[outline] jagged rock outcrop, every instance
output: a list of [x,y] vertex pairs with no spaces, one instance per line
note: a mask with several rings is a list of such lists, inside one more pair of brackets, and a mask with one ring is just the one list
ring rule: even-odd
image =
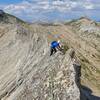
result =
[[[66,24],[42,24],[38,23],[30,24],[24,22],[11,15],[4,13],[4,17],[0,17],[0,99],[3,100],[87,100],[87,99],[91,100],[95,100],[92,94],[100,95],[100,88],[99,81],[100,72],[99,68],[100,62],[100,40],[99,35],[100,27],[98,23],[93,22],[93,21],[86,18],[82,18],[78,20],[73,21]],[[63,45],[65,49],[65,55],[60,52],[58,52],[52,56],[50,58],[50,49],[49,45],[52,40],[58,40],[56,39],[60,39],[64,45]],[[82,85],[80,85],[80,75],[81,77],[81,81]],[[94,32],[95,30],[93,29],[98,29],[98,31]],[[100,100],[98,96],[96,100]],[[84,27],[86,26],[90,27],[88,28]],[[74,48],[72,49],[67,49],[69,48]]]
[[82,71],[81,81],[82,85],[83,85],[91,89],[92,90],[92,94],[96,95],[100,97],[100,77],[99,79],[100,73],[100,66],[99,68],[100,64],[100,27],[99,23],[87,18],[83,17],[77,20],[75,20],[71,22],[67,25],[66,24],[66,28],[69,27],[69,30],[68,30],[71,36],[74,36],[74,38],[72,37],[70,37],[70,39],[66,37],[66,38],[70,40],[70,45],[72,45],[72,47],[76,50],[78,57],[80,60],[80,61],[82,68],[81,73]]
[[52,56],[50,58],[50,50],[48,42],[46,33],[42,33],[37,31],[37,28],[32,28],[34,29],[29,30],[29,26],[27,29],[23,24],[20,28],[15,25],[16,24],[16,20],[15,19],[15,24],[10,23],[4,24],[5,23],[4,21],[2,25],[0,25],[0,36],[0,100],[80,100],[80,91],[79,86],[80,82],[79,75],[77,72],[77,68],[81,68],[75,63],[75,59],[70,55],[71,53],[71,49],[67,51],[66,52],[64,56],[61,52],[58,52]]

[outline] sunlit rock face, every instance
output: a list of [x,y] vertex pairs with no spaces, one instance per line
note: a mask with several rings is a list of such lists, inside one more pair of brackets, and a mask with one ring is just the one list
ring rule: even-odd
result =
[[7,16],[7,22],[3,21],[0,24],[0,100],[80,100],[80,88],[79,90],[80,78],[79,80],[80,75],[76,72],[79,72],[75,69],[81,67],[74,63],[75,59],[70,56],[72,49],[67,50],[63,55],[62,52],[58,51],[58,52],[51,56],[50,55],[50,49],[47,34],[44,29],[45,29],[45,27],[41,25],[33,25],[31,26],[26,23],[18,21],[17,19],[9,16]]

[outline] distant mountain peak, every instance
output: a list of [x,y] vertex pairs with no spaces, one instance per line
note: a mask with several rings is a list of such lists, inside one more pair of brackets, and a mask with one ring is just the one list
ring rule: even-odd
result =
[[5,24],[10,23],[14,23],[19,22],[24,23],[24,21],[20,19],[13,15],[7,13],[0,9],[0,23],[7,23]]
[[4,11],[0,9],[0,16],[4,14],[5,12]]
[[86,20],[91,21],[91,19],[85,16],[82,17],[78,20]]

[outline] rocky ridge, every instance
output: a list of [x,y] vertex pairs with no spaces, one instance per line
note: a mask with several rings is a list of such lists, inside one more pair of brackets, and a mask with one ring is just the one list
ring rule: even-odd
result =
[[60,52],[58,52],[52,56],[50,58],[50,50],[48,41],[47,36],[47,34],[39,32],[40,27],[42,28],[41,24],[40,26],[34,25],[34,28],[32,28],[25,23],[19,23],[17,19],[14,16],[14,18],[7,15],[6,17],[8,18],[7,22],[3,21],[0,24],[0,100],[80,100],[80,89],[77,87],[80,86],[80,78],[79,80],[80,75],[77,70],[80,66],[77,65],[74,61],[75,59],[71,57],[71,55],[72,49],[69,49],[64,55]]

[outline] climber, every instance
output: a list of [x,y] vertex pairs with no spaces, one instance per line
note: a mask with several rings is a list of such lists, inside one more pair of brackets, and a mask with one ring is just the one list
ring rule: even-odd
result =
[[50,56],[54,53],[56,53],[58,49],[59,50],[61,51],[62,50],[59,39],[58,41],[55,41],[51,42],[51,51]]

